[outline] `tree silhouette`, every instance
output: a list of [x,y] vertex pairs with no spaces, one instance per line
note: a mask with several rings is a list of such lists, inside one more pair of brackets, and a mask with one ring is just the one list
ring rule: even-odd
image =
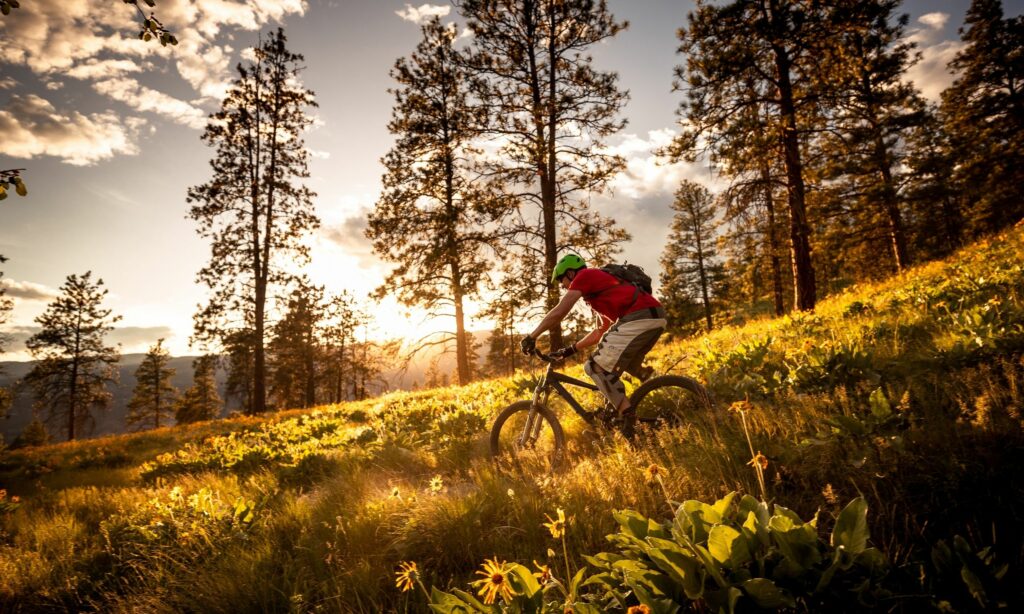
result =
[[170,381],[176,371],[169,367],[170,353],[162,346],[163,339],[159,339],[148,351],[142,362],[135,372],[136,380],[132,398],[129,402],[126,422],[129,427],[138,429],[147,427],[160,428],[161,418],[169,418],[174,412],[174,405],[178,391]]
[[226,341],[238,331],[252,331],[252,395],[246,411],[257,414],[266,410],[266,367],[265,348],[267,303],[273,289],[284,285],[292,278],[284,265],[308,261],[308,248],[301,239],[320,225],[312,204],[313,193],[300,182],[308,176],[309,155],[301,136],[313,121],[305,109],[316,105],[312,93],[297,82],[303,57],[287,50],[285,33],[280,28],[257,48],[253,62],[238,65],[239,75],[217,113],[213,114],[201,138],[218,152],[212,161],[213,179],[189,189],[190,217],[199,223],[198,234],[212,241],[211,259],[196,277],[213,292],[208,304],[195,315],[196,338],[205,343]]
[[46,421],[63,427],[69,441],[94,423],[93,411],[109,406],[111,395],[106,388],[106,383],[116,381],[117,374],[115,366],[119,359],[117,348],[104,345],[104,337],[121,318],[113,315],[111,309],[102,309],[101,304],[108,293],[101,278],[93,281],[91,271],[80,276],[71,274],[60,288],[60,294],[36,320],[42,329],[25,342],[36,363],[24,379],[34,392],[36,408],[46,411]]
[[213,419],[219,412],[223,402],[218,394],[215,374],[218,358],[212,355],[204,355],[193,360],[193,383],[180,397],[175,409],[175,419],[177,424],[182,424]]
[[972,0],[961,33],[965,46],[954,58],[948,67],[960,75],[942,95],[942,110],[952,142],[956,164],[955,176],[969,201],[969,213],[966,220],[973,232],[991,231],[1015,222],[1024,214],[1024,110],[1024,60],[1021,56],[1024,48],[1024,17],[1005,18],[1000,0]]
[[[455,3],[474,35],[468,65],[473,74],[477,98],[488,118],[485,134],[493,139],[498,149],[484,160],[485,173],[512,197],[501,235],[508,252],[506,261],[530,261],[522,255],[529,252],[539,254],[540,266],[516,270],[513,275],[531,281],[549,309],[559,301],[559,289],[550,284],[550,274],[561,252],[571,249],[601,262],[617,251],[617,245],[628,239],[628,234],[589,208],[589,197],[604,190],[612,176],[624,167],[623,159],[604,148],[603,140],[626,125],[618,116],[628,97],[618,86],[616,73],[594,70],[590,49],[618,34],[628,24],[615,21],[603,0],[461,0]],[[561,326],[550,330],[552,347],[563,345]]]
[[678,33],[682,42],[678,52],[687,56],[687,65],[676,68],[677,88],[687,93],[678,113],[687,120],[682,133],[667,153],[674,158],[694,158],[704,148],[714,152],[748,135],[750,114],[741,111],[754,105],[771,110],[765,130],[777,137],[784,167],[790,227],[789,237],[796,307],[802,310],[812,309],[817,301],[807,209],[803,148],[820,125],[818,113],[827,80],[823,78],[821,60],[835,43],[830,37],[847,26],[848,16],[826,4],[797,0],[737,0],[718,6],[704,0],[698,0],[696,10],[688,15],[688,25]]
[[[0,270],[0,327],[4,327],[8,323],[13,307],[13,300],[6,296],[6,288],[2,282],[4,273]],[[0,419],[5,417],[12,401],[13,394],[6,388],[0,388]],[[10,337],[6,333],[0,332],[0,355],[6,352],[7,345],[10,341]],[[8,260],[4,256],[0,255],[0,265]],[[0,376],[4,370],[0,367]]]
[[390,74],[400,86],[392,91],[396,101],[388,128],[398,139],[382,161],[386,169],[383,179],[383,192],[368,220],[367,236],[373,241],[375,251],[396,265],[379,289],[377,295],[394,294],[402,304],[419,306],[435,314],[453,317],[456,330],[425,336],[413,351],[429,345],[446,345],[455,340],[458,384],[467,384],[471,376],[470,345],[466,325],[466,302],[478,296],[480,285],[492,264],[485,254],[492,237],[487,225],[495,218],[494,199],[475,183],[469,168],[470,159],[480,153],[470,146],[481,121],[478,111],[468,106],[469,79],[454,45],[456,31],[434,18],[422,27],[423,38],[409,58],[399,58]]
[[322,287],[316,287],[303,283],[296,288],[289,297],[284,315],[272,328],[273,337],[268,346],[271,366],[270,393],[278,408],[311,407],[316,404],[316,396],[322,353],[320,338],[320,330],[324,321],[327,307]]
[[878,248],[890,253],[894,270],[903,271],[911,259],[906,217],[903,172],[910,133],[927,120],[926,105],[911,83],[905,81],[905,72],[914,62],[913,43],[905,41],[906,15],[896,16],[899,0],[847,0],[843,5],[852,26],[835,34],[835,44],[825,58],[823,74],[831,80],[830,130],[823,132],[819,145],[824,158],[823,179],[833,182],[830,191],[837,196],[833,201],[833,217],[849,218],[842,225],[857,228],[857,233],[844,233],[848,241],[865,245],[865,255],[858,264],[865,269],[878,271]]
[[685,297],[686,302],[699,303],[702,307],[706,328],[709,332],[713,326],[711,297],[717,263],[714,245],[717,225],[713,196],[705,187],[695,182],[684,180],[677,190],[671,207],[675,212],[668,240],[660,260],[663,268],[660,281],[668,296]]

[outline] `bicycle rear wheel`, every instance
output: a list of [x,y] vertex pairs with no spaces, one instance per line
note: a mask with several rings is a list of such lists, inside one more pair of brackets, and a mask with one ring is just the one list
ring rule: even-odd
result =
[[503,410],[496,418],[490,434],[490,452],[493,459],[505,457],[518,457],[533,455],[553,461],[557,460],[564,446],[564,434],[560,423],[553,413],[545,406],[539,406],[531,413],[532,401],[525,400],[514,403]]
[[691,378],[678,375],[666,375],[654,378],[641,385],[630,397],[631,406],[636,408],[638,422],[652,427],[667,426],[680,426],[688,424],[715,431],[716,413],[713,401],[709,392],[699,383]]

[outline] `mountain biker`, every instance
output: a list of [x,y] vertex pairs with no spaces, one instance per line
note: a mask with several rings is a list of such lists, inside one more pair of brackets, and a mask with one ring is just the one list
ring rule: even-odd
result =
[[665,310],[655,298],[638,287],[599,269],[587,268],[584,260],[576,254],[568,254],[558,261],[552,273],[552,283],[558,283],[567,291],[560,302],[548,312],[534,330],[521,340],[521,350],[526,354],[534,353],[539,336],[559,323],[571,310],[580,297],[600,316],[601,325],[578,341],[551,353],[552,357],[560,360],[570,357],[585,348],[597,345],[596,349],[584,365],[584,369],[617,412],[622,423],[622,432],[628,438],[632,438],[636,420],[635,409],[631,407],[620,378],[622,372],[628,372],[641,379],[646,379],[653,370],[642,367],[643,358],[654,346],[667,325]]

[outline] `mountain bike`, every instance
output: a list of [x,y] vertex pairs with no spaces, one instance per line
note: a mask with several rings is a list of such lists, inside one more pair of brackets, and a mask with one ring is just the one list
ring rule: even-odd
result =
[[[550,393],[555,392],[590,426],[601,426],[611,429],[618,426],[619,414],[606,400],[603,407],[589,412],[569,391],[566,385],[598,392],[597,385],[577,379],[555,370],[561,361],[535,349],[534,356],[547,363],[547,369],[536,385],[532,399],[515,402],[501,411],[495,420],[490,433],[490,457],[515,456],[529,450],[557,461],[565,446],[565,435],[558,417],[549,406]],[[656,428],[663,425],[697,424],[714,428],[715,408],[710,393],[694,379],[680,375],[660,375],[644,382],[629,396],[631,405],[637,411],[637,426]]]

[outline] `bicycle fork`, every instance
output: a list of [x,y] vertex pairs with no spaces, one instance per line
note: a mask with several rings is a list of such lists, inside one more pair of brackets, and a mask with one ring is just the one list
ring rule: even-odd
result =
[[543,427],[543,417],[538,410],[538,407],[546,405],[549,393],[546,388],[546,378],[544,378],[535,390],[532,402],[522,431],[520,434],[516,443],[521,448],[532,448],[538,439]]

